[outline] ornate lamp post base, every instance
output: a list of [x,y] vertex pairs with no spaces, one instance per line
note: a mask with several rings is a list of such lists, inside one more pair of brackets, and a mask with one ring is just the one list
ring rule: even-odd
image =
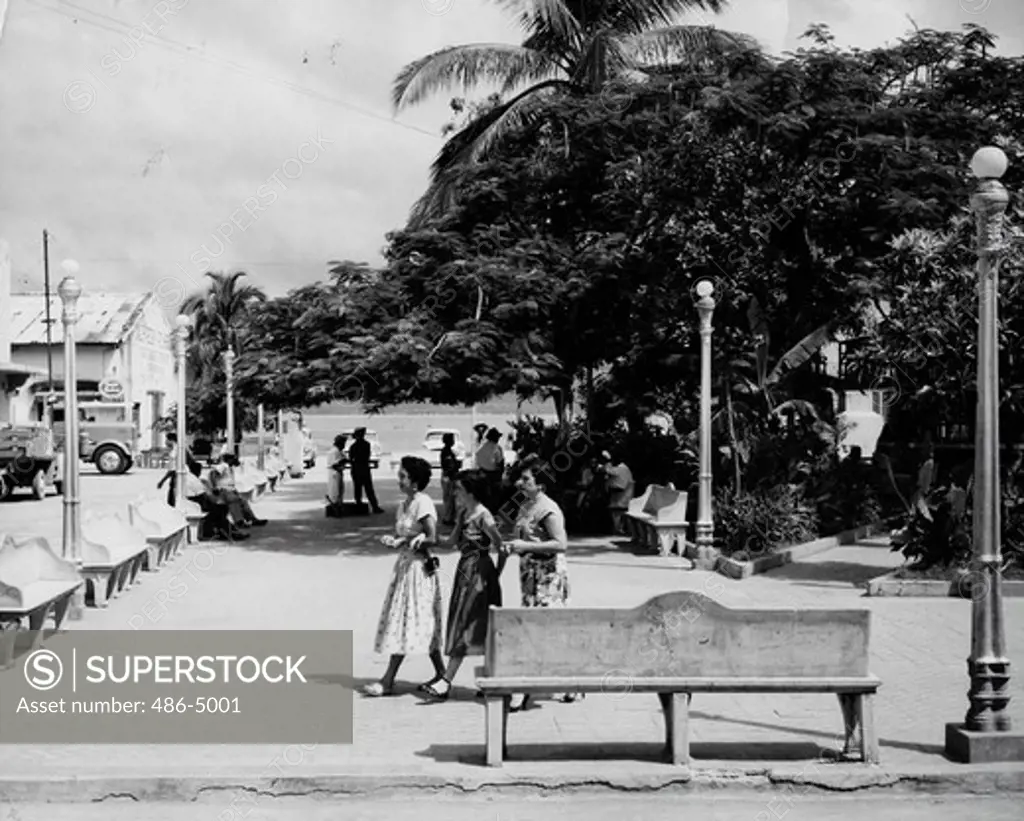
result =
[[719,552],[714,546],[713,522],[697,522],[696,527],[696,540],[693,552],[690,557],[693,562],[695,569],[711,571],[715,569],[719,558]]
[[948,723],[946,727],[945,750],[947,757],[957,762],[971,764],[1024,761],[1024,733],[1000,731],[968,731],[963,724]]

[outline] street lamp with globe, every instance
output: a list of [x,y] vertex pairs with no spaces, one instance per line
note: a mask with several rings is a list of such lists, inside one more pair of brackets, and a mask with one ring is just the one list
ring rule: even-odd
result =
[[949,757],[967,763],[981,763],[1024,760],[1024,734],[1011,732],[1009,660],[1006,651],[1002,595],[1001,520],[999,407],[998,278],[999,257],[1003,249],[1003,220],[1010,196],[999,180],[1009,165],[1004,152],[995,146],[986,146],[975,152],[970,164],[971,172],[979,181],[970,203],[976,215],[977,233],[979,316],[973,512],[973,559],[970,577],[972,605],[971,652],[967,667],[970,678],[969,707],[963,723],[946,725],[946,752]]
[[714,531],[712,504],[711,425],[711,359],[712,317],[715,306],[713,284],[707,280],[701,280],[696,287],[697,301],[696,306],[700,321],[701,353],[701,384],[700,397],[698,506],[696,528],[696,549],[695,566],[704,569],[713,568],[715,562]]
[[[63,517],[62,554],[65,559],[73,563],[80,574],[82,569],[80,492],[79,487],[79,429],[75,327],[79,319],[78,303],[82,293],[82,288],[75,278],[80,266],[75,260],[68,259],[61,263],[65,276],[57,288],[62,304],[62,321],[64,332],[64,416]],[[73,594],[68,613],[69,620],[83,619],[85,606],[85,592],[83,584]]]

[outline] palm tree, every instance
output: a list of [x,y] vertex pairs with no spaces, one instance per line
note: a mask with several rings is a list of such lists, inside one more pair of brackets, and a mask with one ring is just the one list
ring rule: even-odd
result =
[[498,0],[516,13],[527,36],[521,45],[487,43],[451,46],[405,65],[394,81],[392,100],[396,114],[438,92],[459,87],[465,93],[484,83],[499,87],[502,95],[512,96],[485,109],[447,141],[432,166],[432,183],[409,217],[413,228],[446,212],[453,203],[459,171],[487,156],[510,132],[540,124],[542,105],[553,94],[594,94],[613,84],[637,84],[650,78],[649,70],[658,66],[701,63],[724,54],[761,49],[753,38],[705,26],[673,25],[681,13],[697,9],[718,13],[728,5],[728,0]]
[[219,359],[229,347],[239,355],[240,332],[246,327],[253,303],[266,301],[265,293],[258,287],[240,282],[247,275],[241,271],[230,274],[219,272],[207,272],[210,281],[207,291],[190,295],[182,305],[182,312],[192,317],[194,323],[190,339],[191,354],[190,360],[200,379],[212,368],[218,367]]

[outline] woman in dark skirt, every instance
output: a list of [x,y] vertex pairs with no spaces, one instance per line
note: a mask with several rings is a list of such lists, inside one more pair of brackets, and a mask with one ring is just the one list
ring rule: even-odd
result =
[[[461,553],[453,584],[448,616],[445,651],[449,660],[444,676],[427,683],[420,688],[433,698],[443,701],[449,697],[453,680],[467,655],[484,655],[490,606],[501,606],[502,600],[499,578],[507,558],[493,514],[479,501],[488,493],[488,477],[478,469],[458,473],[455,489],[459,511],[457,523],[448,543],[457,545]],[[491,560],[490,550],[498,551],[497,567]]]

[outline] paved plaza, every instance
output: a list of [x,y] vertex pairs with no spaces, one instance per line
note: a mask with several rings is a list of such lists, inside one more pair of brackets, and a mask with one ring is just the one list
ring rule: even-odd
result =
[[[694,779],[774,779],[848,784],[893,783],[903,778],[972,774],[990,787],[1021,777],[1015,766],[969,767],[948,762],[943,755],[944,723],[962,719],[967,703],[970,603],[959,599],[864,599],[860,585],[901,562],[883,539],[837,549],[741,582],[682,568],[683,560],[636,554],[627,546],[599,540],[575,541],[569,546],[573,605],[631,607],[672,589],[705,590],[727,605],[786,604],[868,608],[872,613],[872,670],[883,682],[876,706],[883,764],[880,768],[830,761],[827,753],[842,736],[840,711],[833,695],[703,695],[694,698],[691,723]],[[150,793],[149,780],[171,778],[174,783],[150,788],[186,797],[210,783],[273,779],[345,779],[358,790],[383,785],[479,785],[527,780],[542,785],[605,783],[658,786],[686,781],[679,769],[659,762],[664,729],[656,698],[613,691],[571,705],[542,700],[535,709],[509,717],[510,760],[499,770],[483,767],[484,713],[474,695],[471,663],[462,670],[449,703],[429,704],[414,693],[415,685],[431,677],[427,659],[410,657],[400,674],[400,695],[383,699],[355,698],[355,744],[323,747],[288,755],[282,773],[270,765],[282,759],[282,749],[270,746],[0,746],[0,770],[11,795],[32,796],[32,778],[85,779],[98,796],[122,779],[144,779],[130,788]],[[252,630],[351,629],[354,633],[354,687],[378,679],[386,662],[372,653],[373,634],[394,557],[376,538],[391,529],[397,485],[382,469],[376,481],[389,515],[339,520],[323,517],[321,471],[290,481],[258,502],[256,511],[272,521],[246,542],[229,545],[202,543],[100,610],[91,609],[69,629],[111,630],[138,629],[141,646],[147,630],[247,629]],[[89,511],[123,511],[128,500],[152,491],[160,472],[137,470],[124,477],[83,476],[83,506]],[[43,534],[60,550],[60,499],[11,502],[0,507],[4,531]],[[1009,654],[1015,660],[1024,652],[1024,600],[1006,600]],[[505,601],[518,601],[518,581],[514,559],[502,577]],[[1023,719],[1024,689],[1020,675],[1012,682],[1015,719]],[[450,552],[441,559],[446,598],[457,555]]]

